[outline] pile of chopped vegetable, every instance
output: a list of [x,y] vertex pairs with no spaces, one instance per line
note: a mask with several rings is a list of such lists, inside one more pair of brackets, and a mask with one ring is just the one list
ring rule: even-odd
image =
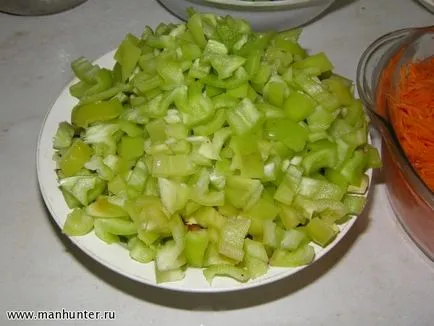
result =
[[361,102],[353,97],[352,82],[331,72],[334,67],[324,53],[308,55],[298,42],[300,31],[255,33],[245,21],[208,14],[192,13],[186,24],[160,24],[154,31],[147,26],[140,37],[128,34],[115,53],[113,70],[98,67],[82,57],[72,62],[72,68],[79,81],[70,87],[70,93],[80,101],[72,110],[71,121],[60,124],[53,143],[60,188],[71,211],[62,230],[69,236],[81,236],[93,231],[97,237],[108,244],[121,243],[127,248],[132,259],[142,263],[155,262],[156,282],[181,281],[187,267],[204,268],[204,275],[210,283],[215,275],[232,277],[243,283],[267,273],[269,266],[294,267],[311,263],[315,254],[313,243],[325,248],[339,233],[338,224],[361,212],[365,204],[365,194],[368,184],[367,170],[381,165],[377,151],[367,143],[367,122]]

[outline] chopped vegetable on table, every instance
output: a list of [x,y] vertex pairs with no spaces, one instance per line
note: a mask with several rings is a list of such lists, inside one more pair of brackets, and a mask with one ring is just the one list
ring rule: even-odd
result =
[[154,30],[147,26],[140,38],[129,33],[117,48],[113,70],[102,68],[81,57],[71,63],[78,80],[69,91],[79,101],[72,110],[70,122],[61,122],[53,141],[59,186],[71,211],[62,231],[71,236],[81,236],[93,231],[97,237],[108,244],[124,242],[131,258],[140,264],[154,262],[157,283],[182,280],[187,267],[204,268],[204,276],[211,283],[215,277],[226,276],[243,283],[266,274],[269,266],[294,267],[308,264],[314,260],[316,246],[328,246],[339,232],[339,224],[353,214],[361,214],[366,201],[363,195],[368,185],[367,170],[381,165],[376,149],[368,144],[367,120],[360,102],[354,98],[351,82],[333,73],[333,65],[323,52],[310,55],[298,44],[299,30],[281,32],[255,33],[244,20],[192,12],[187,24],[161,24]]

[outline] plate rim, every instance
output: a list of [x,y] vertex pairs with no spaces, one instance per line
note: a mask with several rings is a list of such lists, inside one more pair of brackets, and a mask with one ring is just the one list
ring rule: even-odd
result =
[[[158,283],[149,279],[140,277],[132,272],[122,268],[111,261],[109,261],[82,243],[81,239],[88,236],[96,238],[102,243],[93,232],[83,237],[74,237],[66,236],[71,242],[75,246],[90,258],[114,272],[139,283],[158,288],[167,290],[190,293],[216,293],[240,291],[262,286],[275,282],[294,275],[314,264],[333,249],[345,237],[355,224],[361,214],[352,216],[351,219],[340,227],[340,231],[335,238],[326,248],[322,248],[313,243],[315,250],[315,259],[309,264],[293,268],[279,267],[269,267],[267,274],[245,283],[241,283],[227,278],[223,278],[230,283],[222,286],[214,287],[212,284],[207,287],[183,287],[184,280],[174,282]],[[55,221],[61,232],[63,226],[61,222],[62,218],[57,213],[53,206],[53,202],[49,197],[43,177],[42,165],[44,161],[41,142],[47,127],[47,123],[57,106],[63,95],[73,99],[69,92],[69,87],[79,79],[73,77],[62,89],[46,113],[37,137],[36,156],[36,169],[39,189],[45,205],[50,213],[49,217]],[[92,62],[111,69],[110,65],[103,63],[107,60],[114,64],[113,54],[116,50],[110,50]],[[369,183],[367,191],[362,196],[369,198],[372,184],[372,168],[366,172],[369,178]],[[59,189],[56,175],[53,168],[51,173],[56,182],[57,188],[57,197],[61,197],[61,203],[65,208],[67,206]],[[51,142],[47,145],[53,153],[52,140],[55,134],[50,136]],[[271,270],[278,273],[266,277]],[[371,136],[368,131],[368,142],[371,143]],[[187,278],[189,274],[188,268],[185,277]],[[152,271],[154,261],[144,265],[152,264]],[[204,278],[201,272],[204,269],[197,269]],[[70,112],[72,108],[67,108],[66,111]],[[107,249],[111,245],[104,244]],[[365,204],[364,210],[369,205]],[[61,121],[56,121],[57,124]]]

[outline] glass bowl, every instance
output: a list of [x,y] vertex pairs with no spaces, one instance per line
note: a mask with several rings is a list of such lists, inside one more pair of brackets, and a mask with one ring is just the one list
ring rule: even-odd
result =
[[224,16],[229,15],[247,20],[256,31],[262,31],[273,30],[280,31],[300,26],[305,24],[318,17],[328,9],[336,0],[286,0],[264,1],[221,0],[158,0],[164,7],[177,16],[182,19],[187,19],[187,9],[192,8],[202,12],[209,12]]
[[[412,61],[421,60],[434,56],[434,25],[429,27],[413,28],[398,30],[380,37],[368,47],[362,55],[357,70],[357,86],[360,97],[364,104],[371,119],[373,125],[382,134],[382,154],[385,180],[388,197],[395,214],[405,230],[418,246],[430,259],[434,261],[434,194],[425,184],[413,168],[405,154],[400,144],[390,121],[388,110],[388,100],[380,90],[392,90],[399,78],[399,72],[402,65]],[[394,72],[390,78],[383,74],[386,67]]]

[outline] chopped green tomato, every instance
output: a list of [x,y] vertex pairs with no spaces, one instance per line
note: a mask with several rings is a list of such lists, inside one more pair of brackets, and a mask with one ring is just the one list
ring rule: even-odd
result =
[[65,177],[68,177],[74,175],[82,169],[87,161],[91,158],[91,148],[87,144],[80,140],[77,140],[72,144],[61,158],[59,165],[60,169]]
[[282,249],[275,250],[270,260],[270,265],[277,267],[296,267],[306,265],[312,262],[315,256],[315,252],[313,247],[309,245],[304,246],[299,248],[294,251],[290,252]]
[[67,148],[71,146],[74,134],[74,128],[67,122],[61,122],[58,127],[56,134],[53,140],[53,148],[58,149],[62,149]]
[[247,282],[250,278],[249,272],[245,269],[230,265],[222,264],[220,265],[213,265],[207,268],[203,272],[205,277],[210,284],[212,283],[213,279],[217,276],[223,276],[232,278],[242,283]]
[[244,256],[243,246],[245,237],[247,234],[250,224],[250,220],[248,219],[242,218],[228,218],[221,231],[221,236],[218,249],[219,249],[219,253],[236,261],[242,261]]
[[87,214],[81,209],[75,207],[68,215],[64,225],[62,229],[62,232],[69,236],[82,236],[89,233],[93,228],[94,221],[92,217]]
[[309,236],[314,242],[323,247],[330,243],[335,237],[337,233],[336,227],[325,222],[319,218],[315,217],[308,223],[306,229]]
[[185,238],[185,254],[187,262],[189,266],[196,267],[202,267],[204,264],[204,260],[209,241],[209,236],[207,230],[203,229],[202,230],[192,231],[187,232]]
[[141,241],[137,239],[131,248],[129,254],[132,259],[137,261],[141,263],[148,263],[154,260],[156,256],[156,252],[155,249],[151,248]]

